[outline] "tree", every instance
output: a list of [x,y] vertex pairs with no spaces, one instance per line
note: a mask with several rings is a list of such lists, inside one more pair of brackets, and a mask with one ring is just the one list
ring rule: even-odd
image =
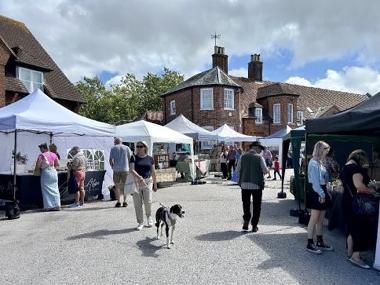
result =
[[164,68],[162,73],[157,74],[147,73],[142,80],[137,79],[135,75],[129,74],[123,76],[120,83],[112,86],[108,90],[104,85],[99,78],[85,78],[76,84],[76,88],[84,97],[87,103],[82,107],[80,113],[86,117],[100,121],[111,123],[119,123],[119,122],[136,120],[140,118],[148,111],[162,111],[162,104],[160,95],[179,84],[184,80],[183,76],[177,72]]

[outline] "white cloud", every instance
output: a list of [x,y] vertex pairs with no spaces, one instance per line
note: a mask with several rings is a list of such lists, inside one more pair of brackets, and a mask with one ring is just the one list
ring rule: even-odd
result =
[[247,68],[240,68],[238,69],[234,69],[229,71],[229,75],[240,77],[246,77],[248,76],[248,72]]
[[231,0],[227,1],[213,0],[174,1],[160,0],[129,1],[117,0],[97,1],[85,0],[9,0],[0,2],[1,14],[23,21],[73,82],[85,76],[92,76],[104,70],[121,74],[132,73],[138,76],[150,72],[155,72],[165,66],[179,71],[187,76],[196,70],[203,70],[211,65],[211,56],[213,45],[210,35],[215,32],[222,34],[222,38],[218,43],[224,46],[229,55],[240,55],[260,52],[265,59],[283,49],[287,49],[293,52],[294,56],[291,66],[297,67],[310,62],[323,59],[335,60],[349,54],[358,54],[358,62],[363,65],[380,62],[380,25],[376,25],[380,8],[380,2],[376,0],[368,0],[364,3],[354,0],[332,0],[309,1],[299,0],[285,1],[281,0],[263,1],[257,0],[245,1]]
[[319,79],[314,82],[310,82],[310,81],[302,77],[291,77],[286,80],[287,83],[330,89],[334,90],[351,92],[363,94],[369,93],[373,95],[380,91],[380,72],[369,67],[363,67],[352,66],[346,67],[342,71],[331,70],[327,70],[325,78]]

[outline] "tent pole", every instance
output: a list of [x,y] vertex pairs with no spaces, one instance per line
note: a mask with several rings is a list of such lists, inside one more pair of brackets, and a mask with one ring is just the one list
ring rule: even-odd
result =
[[14,165],[13,172],[13,186],[14,192],[13,190],[14,196],[14,202],[16,199],[16,194],[17,184],[16,186],[17,180],[17,163],[16,159],[17,151],[17,129],[15,130],[14,141],[14,153],[13,160],[14,158],[13,165]]

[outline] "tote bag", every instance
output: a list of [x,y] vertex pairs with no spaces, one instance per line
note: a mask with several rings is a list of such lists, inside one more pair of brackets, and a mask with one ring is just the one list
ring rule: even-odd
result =
[[126,182],[124,188],[124,195],[134,195],[132,194],[137,193],[137,184],[136,184],[134,176],[132,174],[128,174],[127,177]]

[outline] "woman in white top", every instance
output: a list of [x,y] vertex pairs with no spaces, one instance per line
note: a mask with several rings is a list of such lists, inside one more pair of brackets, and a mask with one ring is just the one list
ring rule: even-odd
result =
[[[325,218],[326,209],[330,207],[331,203],[330,197],[327,191],[326,185],[328,181],[328,177],[326,169],[324,165],[324,159],[329,151],[330,147],[325,141],[319,141],[314,145],[313,158],[309,161],[308,168],[308,181],[312,186],[312,191],[308,193],[306,201],[307,207],[311,209],[311,214],[308,226],[308,234],[307,251],[317,254],[321,254],[323,250],[331,251],[333,248],[324,243],[322,232],[324,218]],[[314,245],[314,231],[316,231],[317,241],[316,245]]]

